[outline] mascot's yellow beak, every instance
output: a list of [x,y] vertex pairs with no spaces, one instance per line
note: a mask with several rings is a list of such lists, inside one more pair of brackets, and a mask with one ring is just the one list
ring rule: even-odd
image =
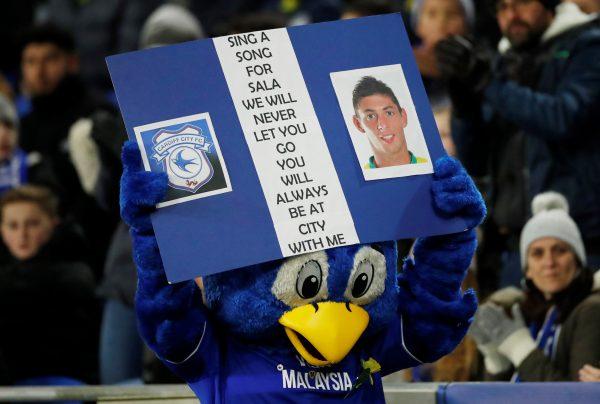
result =
[[284,326],[286,334],[295,348],[308,363],[314,366],[323,366],[340,362],[349,352],[367,327],[369,320],[369,314],[362,308],[351,303],[321,302],[301,306],[285,313],[280,318],[278,322]]

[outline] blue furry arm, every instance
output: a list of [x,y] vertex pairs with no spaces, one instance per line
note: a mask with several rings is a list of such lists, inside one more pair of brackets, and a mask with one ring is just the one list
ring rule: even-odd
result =
[[414,260],[408,258],[398,281],[400,298],[399,305],[404,327],[404,336],[407,347],[411,353],[424,362],[434,361],[452,351],[460,342],[467,331],[477,307],[476,297],[472,289],[462,294],[461,285],[475,251],[477,242],[474,228],[484,219],[486,209],[482,197],[471,179],[457,160],[445,156],[436,162],[432,185],[434,206],[439,215],[450,217],[459,217],[464,219],[468,229],[461,233],[421,238],[417,240],[414,250]]
[[193,280],[172,285],[168,284],[150,218],[150,213],[155,210],[155,205],[163,199],[167,188],[167,176],[163,174],[143,171],[140,152],[135,142],[129,141],[124,146],[122,156],[124,169],[121,181],[121,192],[120,197],[121,215],[130,228],[133,241],[134,260],[138,271],[138,281],[135,301],[140,333],[147,344],[160,358],[170,362],[181,362],[196,350],[206,330],[207,317],[202,303],[201,292]]

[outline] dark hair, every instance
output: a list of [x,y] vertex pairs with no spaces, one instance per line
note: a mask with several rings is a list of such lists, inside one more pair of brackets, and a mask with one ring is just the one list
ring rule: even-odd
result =
[[58,217],[58,208],[59,204],[58,199],[50,190],[44,187],[33,185],[24,185],[9,190],[4,193],[0,199],[0,219],[2,216],[4,207],[13,203],[27,202],[36,204],[42,211],[52,218]]
[[550,300],[546,300],[543,294],[534,284],[531,280],[526,279],[525,299],[521,305],[522,312],[527,322],[539,325],[543,324],[547,311],[551,306],[556,305],[557,309],[557,324],[563,323],[577,305],[591,294],[593,283],[593,271],[586,267],[582,267],[580,272],[564,290],[555,294]]
[[344,13],[354,13],[361,17],[368,16],[377,15],[390,13],[394,11],[394,8],[389,0],[356,0],[350,2],[344,9]]
[[51,23],[47,23],[39,25],[35,25],[31,27],[21,36],[20,47],[21,54],[27,45],[34,43],[49,43],[68,53],[74,53],[76,48],[74,39],[71,33]]
[[390,97],[397,106],[400,111],[402,109],[398,100],[392,90],[385,83],[370,76],[363,76],[354,88],[352,101],[355,112],[357,111],[358,105],[361,100],[366,97],[377,94],[384,95]]

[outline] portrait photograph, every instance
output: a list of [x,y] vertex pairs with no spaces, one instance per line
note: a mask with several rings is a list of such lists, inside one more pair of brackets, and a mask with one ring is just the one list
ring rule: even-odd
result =
[[397,64],[329,73],[348,132],[364,177],[366,181],[433,173],[433,168],[427,146],[401,65]]

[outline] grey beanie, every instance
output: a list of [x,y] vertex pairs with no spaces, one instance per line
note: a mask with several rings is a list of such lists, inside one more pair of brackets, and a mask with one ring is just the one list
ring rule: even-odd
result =
[[520,251],[521,265],[524,272],[526,268],[528,248],[532,242],[538,239],[546,237],[554,237],[568,243],[584,267],[586,264],[586,257],[585,248],[577,225],[569,215],[569,206],[565,197],[557,192],[549,191],[537,195],[532,202],[532,208],[533,216],[526,224],[521,233],[520,244]]
[[197,18],[186,8],[177,4],[164,4],[156,9],[147,19],[144,24],[140,34],[139,47],[143,49],[179,43],[203,38],[205,35],[201,25]]
[[0,122],[8,124],[14,128],[18,130],[19,123],[19,119],[15,108],[11,101],[1,94],[0,95]]
[[[458,0],[461,4],[465,14],[465,18],[468,27],[472,28],[474,27],[476,15],[473,0]],[[418,22],[422,9],[425,0],[414,0],[412,7],[410,20],[413,30],[415,30],[417,26]]]

